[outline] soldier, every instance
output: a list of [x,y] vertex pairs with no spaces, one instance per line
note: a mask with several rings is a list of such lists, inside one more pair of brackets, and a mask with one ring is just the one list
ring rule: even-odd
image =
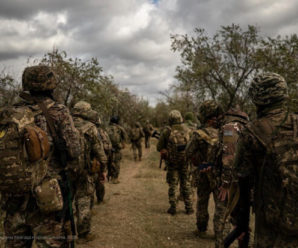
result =
[[130,139],[132,146],[134,161],[137,161],[138,158],[140,162],[142,158],[142,142],[141,142],[143,137],[145,136],[140,123],[138,122],[136,122],[134,127],[130,130]]
[[182,190],[186,212],[187,214],[191,214],[194,212],[192,207],[191,190],[189,179],[189,170],[187,160],[186,162],[185,149],[186,145],[189,139],[190,131],[183,123],[183,120],[180,112],[176,110],[172,110],[169,115],[169,124],[171,124],[162,130],[157,146],[157,150],[162,153],[167,153],[167,163],[168,167],[167,174],[167,181],[169,185],[169,189],[168,193],[170,206],[167,213],[174,215],[176,214],[176,191],[179,180]]
[[77,225],[78,237],[84,241],[88,241],[93,240],[95,236],[90,233],[91,225],[91,211],[95,187],[93,178],[94,174],[99,173],[104,181],[106,176],[106,168],[107,160],[101,140],[99,139],[99,135],[96,126],[91,122],[96,114],[96,112],[91,109],[91,105],[84,101],[80,101],[75,104],[72,113],[75,127],[79,130],[81,137],[82,148],[80,157],[78,161],[78,166],[81,170],[75,183],[76,187],[75,194],[75,201],[77,221]]
[[[67,107],[54,101],[52,94],[56,86],[56,79],[54,73],[49,66],[40,65],[26,68],[23,73],[22,80],[22,86],[24,91],[29,91],[30,94],[24,92],[20,95],[24,100],[13,107],[16,114],[18,109],[23,109],[21,118],[26,116],[27,111],[32,111],[34,117],[33,122],[30,126],[37,132],[41,142],[42,154],[46,151],[45,140],[49,141],[50,148],[53,152],[48,154],[45,159],[48,166],[48,170],[41,171],[41,165],[38,165],[38,172],[32,180],[37,180],[41,173],[46,173],[42,180],[36,188],[33,184],[31,190],[20,195],[16,191],[12,193],[3,194],[5,208],[7,213],[4,224],[5,234],[7,238],[6,243],[6,247],[31,247],[34,237],[37,247],[65,247],[67,242],[66,235],[63,224],[69,220],[65,215],[72,210],[67,208],[72,203],[67,201],[71,193],[67,187],[69,180],[66,176],[66,162],[78,158],[80,151],[80,144],[77,131],[74,126],[72,118]],[[18,174],[20,184],[24,178],[30,174],[30,169],[34,168],[33,162],[27,171]],[[27,155],[31,163],[33,158],[30,153],[30,146],[34,146],[33,138],[31,143],[26,143]],[[0,154],[5,155],[8,160],[10,154],[1,151]],[[4,140],[10,136],[9,131],[7,135],[1,136]],[[32,133],[29,133],[25,141],[30,141],[30,137]],[[23,150],[19,150],[20,157],[24,156]],[[1,159],[1,170],[5,164]],[[17,189],[19,185],[15,184],[12,188]],[[20,163],[18,169],[25,165]],[[23,126],[26,120],[22,118]],[[0,120],[5,121],[2,115]],[[61,191],[63,195],[64,204],[61,195]],[[35,162],[35,165],[39,163],[40,160]],[[4,147],[1,142],[1,149]],[[15,119],[19,119],[17,115]]]
[[[96,124],[99,134],[100,137],[99,137],[103,144],[104,149],[106,156],[109,162],[111,160],[112,146],[108,133],[106,132],[102,126],[102,123],[98,113],[97,113],[95,117],[95,119],[93,123]],[[99,174],[100,173],[96,173],[94,177],[95,187],[97,199],[97,203],[99,204],[103,202],[105,193],[105,187],[102,178]]]
[[213,193],[215,204],[214,225],[214,229],[216,241],[216,248],[221,247],[220,245],[222,240],[222,233],[221,226],[225,208],[225,204],[218,199],[220,182],[220,174],[221,170],[218,161],[218,155],[220,150],[219,139],[219,124],[218,119],[222,113],[221,107],[213,100],[209,100],[204,102],[203,102],[199,108],[199,116],[202,126],[199,130],[194,131],[191,139],[187,146],[186,151],[187,157],[191,160],[196,168],[195,175],[194,174],[197,188],[197,226],[199,233],[199,237],[204,238],[211,238],[211,236],[206,233],[209,218],[208,209],[208,204],[211,193]]
[[[255,220],[255,248],[277,248],[284,247],[291,248],[298,247],[298,210],[297,206],[298,192],[298,173],[297,169],[298,161],[298,115],[289,112],[288,107],[288,98],[287,85],[283,77],[274,73],[264,73],[254,78],[251,84],[249,92],[253,102],[257,109],[257,119],[249,123],[241,134],[237,151],[235,165],[235,181],[239,182],[240,194],[240,203],[242,197],[249,197],[245,192],[249,191],[250,185],[252,185],[255,193],[254,200],[254,208],[256,213]],[[234,214],[236,225],[241,224],[237,221],[241,218],[241,205],[236,209],[240,210]],[[249,204],[249,199],[244,201]]]
[[150,148],[150,138],[154,129],[153,130],[153,126],[150,124],[149,120],[147,120],[145,125],[143,129],[145,137],[145,148]]
[[110,120],[110,125],[108,129],[109,138],[110,138],[112,145],[112,147],[111,162],[109,166],[111,167],[111,173],[110,178],[111,176],[111,182],[115,184],[119,183],[118,176],[119,178],[120,168],[120,163],[122,156],[121,151],[125,146],[125,141],[127,136],[125,131],[124,128],[119,125],[119,117],[117,116],[113,116]]
[[197,125],[196,123],[194,114],[191,112],[187,112],[185,115],[185,119],[184,117],[186,125],[192,130],[196,130],[197,129]]

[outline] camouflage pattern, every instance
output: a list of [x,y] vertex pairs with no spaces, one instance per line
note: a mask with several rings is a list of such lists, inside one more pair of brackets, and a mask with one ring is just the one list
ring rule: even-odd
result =
[[24,71],[22,77],[22,86],[24,91],[32,91],[39,92],[43,91],[52,90],[56,88],[56,80],[54,72],[52,71],[50,67],[43,65],[38,65],[40,66],[35,66],[27,67]]
[[143,129],[143,130],[145,137],[145,148],[150,148],[150,139],[153,131],[153,127],[148,120],[147,120],[145,125]]
[[[77,221],[77,230],[79,237],[84,237],[90,232],[91,222],[91,210],[95,188],[94,179],[94,175],[92,174],[90,169],[93,158],[100,162],[101,168],[100,174],[106,172],[107,158],[105,154],[103,145],[96,127],[90,120],[92,119],[93,115],[90,108],[88,103],[81,101],[74,106],[73,116],[74,114],[74,123],[76,128],[80,131],[80,135],[82,135],[84,140],[84,147],[81,152],[81,158],[79,161],[84,164],[80,167],[84,168],[84,171],[80,175],[75,183],[76,186],[75,191],[75,202]],[[87,113],[92,113],[91,117],[88,116]]]
[[[185,153],[183,152],[184,155],[178,156],[180,158],[176,161],[167,159],[168,170],[167,171],[167,182],[169,185],[169,192],[168,190],[169,201],[171,208],[176,209],[176,202],[177,196],[176,198],[177,186],[180,181],[181,192],[183,196],[184,200],[185,206],[186,211],[189,211],[193,209],[192,204],[191,192],[191,188],[189,178],[189,168],[188,164],[186,160]],[[170,113],[169,117],[170,127],[165,127],[162,131],[159,140],[157,144],[157,151],[161,152],[160,151],[164,149],[169,152],[169,140],[171,133],[176,130],[181,130],[181,129],[190,131],[182,122],[182,117],[179,111],[175,110]],[[172,154],[167,155],[173,158],[173,157],[177,157]]]
[[75,214],[76,218],[77,228],[78,237],[80,238],[84,238],[91,230],[91,217],[92,217],[91,213],[93,197],[95,191],[95,187],[93,177],[93,176],[88,174],[86,175],[81,177],[79,181],[76,182],[75,195]]
[[258,111],[258,118],[248,124],[241,134],[237,150],[235,165],[234,169],[235,179],[239,181],[245,178],[249,177],[250,181],[254,182],[253,187],[255,193],[254,200],[254,208],[256,209],[255,238],[254,248],[298,247],[297,226],[297,179],[298,177],[296,168],[298,161],[297,147],[298,127],[297,115],[289,113],[283,103],[287,96],[286,86],[284,81],[278,74],[265,74],[255,78],[251,86],[253,100],[257,107]]
[[199,113],[198,117],[202,124],[205,124],[207,120],[218,116],[222,114],[223,112],[222,108],[218,105],[216,101],[212,100],[207,100],[202,103],[199,108]]
[[132,129],[129,136],[131,141],[133,153],[133,157],[136,162],[137,159],[141,160],[142,158],[142,139],[145,135],[141,126],[139,122],[138,121]]
[[[5,235],[8,237],[15,237],[19,239],[10,239],[6,241],[6,247],[31,247],[32,239],[20,239],[21,236],[26,237],[30,236],[41,237],[36,239],[35,242],[38,247],[63,247],[66,245],[65,232],[63,225],[63,211],[58,211],[54,213],[45,214],[40,211],[32,194],[30,193],[21,195],[9,194],[3,195],[4,199],[4,208],[7,213],[5,220]],[[39,99],[49,106],[48,111],[50,116],[53,120],[57,133],[65,142],[67,157],[69,160],[78,158],[80,151],[80,145],[78,137],[78,133],[74,126],[73,121],[68,110],[64,105],[56,103],[51,99],[40,95]],[[54,153],[51,157],[48,165],[47,178],[57,178],[61,183],[61,178],[59,174],[64,169],[60,163],[58,156]],[[35,124],[47,133],[52,148],[53,146],[53,141],[47,126],[46,120],[43,114],[41,113],[35,116]],[[40,111],[39,107],[32,102],[23,101],[20,105],[24,104],[30,106],[30,108]]]
[[184,121],[183,120],[181,113],[177,110],[172,110],[169,114],[169,124],[171,125],[176,124],[180,124]]
[[[215,203],[215,212],[213,220],[214,224],[215,242],[215,247],[219,248],[223,247],[223,239],[229,232],[230,226],[223,223],[224,214],[226,207],[226,202],[223,202],[218,199],[219,193],[219,188],[221,184],[221,165],[219,162],[220,153],[219,130],[216,126],[216,122],[212,122],[212,124],[208,124],[209,119],[217,119],[222,112],[221,109],[217,103],[213,101],[206,101],[201,105],[199,110],[200,114],[200,118],[205,125],[200,129],[193,132],[191,139],[186,148],[187,159],[191,160],[196,169],[193,176],[195,180],[195,185],[197,188],[197,210],[196,214],[197,220],[197,226],[199,233],[203,233],[207,231],[208,223],[209,219],[208,208],[209,199],[212,192]],[[206,165],[210,169],[207,171],[200,171],[199,166]]]
[[[127,135],[123,127],[122,127],[116,123],[111,121],[111,123],[109,127],[108,126],[108,131],[109,137],[112,143],[112,150],[110,165],[111,167],[111,175],[110,175],[113,181],[117,181],[120,173],[120,162],[122,158],[121,150],[124,146],[124,142],[126,141],[127,137]],[[119,134],[119,138],[116,139],[112,137],[115,133]],[[113,143],[112,142],[116,140],[118,141]]]
[[274,73],[270,73],[266,72],[254,78],[254,79],[251,84],[249,91],[250,96],[253,102],[256,106],[263,107],[268,107],[273,104],[284,101],[288,98],[288,94],[287,85],[283,77],[278,74]]

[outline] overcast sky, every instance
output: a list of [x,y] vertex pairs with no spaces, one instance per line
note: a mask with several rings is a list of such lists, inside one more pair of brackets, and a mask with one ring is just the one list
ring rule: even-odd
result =
[[83,0],[0,0],[0,69],[4,68],[8,72],[20,77],[29,57],[38,58],[55,47],[61,50],[65,50],[72,57],[79,57],[86,60],[92,57],[97,57],[105,72],[112,75],[117,83],[123,88],[127,88],[131,91],[148,99],[153,106],[159,96],[158,92],[167,89],[174,81],[175,68],[179,63],[179,56],[170,50],[171,45],[170,34],[191,34],[195,27],[203,28],[210,34],[214,33],[221,25],[240,24],[244,30],[250,24],[259,26],[262,34],[271,36],[298,33],[298,0]]

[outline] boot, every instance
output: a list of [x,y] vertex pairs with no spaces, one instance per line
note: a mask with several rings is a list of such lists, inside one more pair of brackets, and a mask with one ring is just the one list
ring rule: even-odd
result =
[[89,233],[80,235],[79,236],[78,238],[80,238],[75,242],[78,244],[82,244],[92,241],[96,239],[96,235],[92,233]]
[[194,212],[193,208],[188,208],[190,209],[186,209],[186,214],[189,215],[193,214]]
[[167,210],[167,214],[168,213],[172,215],[175,215],[176,213],[176,207],[172,206]]

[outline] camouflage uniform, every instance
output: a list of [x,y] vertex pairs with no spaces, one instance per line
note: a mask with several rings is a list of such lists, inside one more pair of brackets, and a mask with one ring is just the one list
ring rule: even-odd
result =
[[143,129],[143,130],[145,137],[145,148],[150,148],[150,139],[152,134],[153,128],[153,127],[149,122],[148,120],[147,120],[145,125]]
[[91,223],[91,211],[93,199],[95,188],[93,177],[94,175],[91,168],[92,167],[93,159],[96,159],[100,164],[100,172],[101,174],[106,172],[106,168],[107,160],[104,150],[103,145],[99,137],[98,131],[95,125],[91,122],[92,118],[95,113],[91,108],[91,104],[81,101],[74,105],[73,113],[74,123],[75,127],[79,130],[83,140],[84,147],[81,152],[81,155],[79,161],[80,165],[79,165],[82,170],[79,174],[77,181],[75,183],[76,187],[75,194],[75,201],[77,221],[77,229],[79,237],[86,237],[90,233]]
[[[6,216],[4,224],[5,234],[9,239],[6,240],[6,247],[31,247],[34,238],[37,247],[65,247],[66,243],[65,235],[66,235],[63,225],[64,221],[64,210],[48,213],[41,212],[37,205],[36,200],[32,193],[21,195],[3,195],[4,205],[6,212]],[[78,133],[74,126],[73,121],[66,107],[53,101],[51,95],[52,91],[56,86],[55,74],[46,66],[32,66],[25,69],[23,75],[22,84],[25,91],[29,90],[32,95],[44,102],[48,109],[49,116],[52,118],[57,134],[64,140],[68,160],[75,159],[79,156],[80,150],[80,145],[78,137]],[[60,174],[64,169],[61,164],[57,153],[53,153],[48,166],[47,178],[56,178],[62,186],[63,183]],[[48,128],[45,116],[41,113],[35,117],[35,124],[47,133],[52,149],[53,147],[53,141]],[[19,103],[28,105],[36,109],[40,108],[32,101],[27,99],[25,102]],[[9,238],[15,237],[15,240]]]
[[132,129],[130,133],[130,138],[132,146],[134,160],[135,160],[136,162],[137,158],[141,161],[142,157],[142,142],[141,142],[143,137],[145,136],[141,126],[139,122],[138,121]]
[[[203,124],[202,128],[194,132],[190,141],[187,146],[186,151],[187,157],[191,160],[196,168],[194,176],[195,178],[195,184],[197,187],[197,227],[200,235],[204,237],[206,232],[209,218],[208,209],[208,204],[211,192],[215,202],[214,225],[214,229],[216,241],[216,248],[221,247],[222,238],[222,226],[225,208],[225,203],[219,200],[218,195],[219,197],[220,175],[220,165],[218,162],[219,153],[220,149],[219,138],[218,118],[222,111],[215,101],[209,100],[211,101],[205,101],[200,107],[199,111],[201,123]],[[199,166],[206,165],[210,170],[206,172],[200,171]],[[214,147],[211,150],[210,147]]]
[[[298,178],[297,170],[290,173],[290,179],[281,180],[285,172],[281,164],[276,164],[268,151],[271,145],[278,145],[280,150],[283,154],[286,164],[287,170],[297,167],[297,139],[298,135],[297,126],[297,115],[288,113],[286,106],[287,95],[287,85],[284,79],[280,75],[273,73],[265,73],[256,77],[253,81],[250,90],[250,94],[254,103],[257,108],[257,119],[249,123],[244,130],[241,136],[237,150],[235,165],[235,180],[241,182],[249,178],[250,183],[247,187],[252,185],[255,192],[254,203],[256,212],[255,223],[255,248],[278,248],[282,247],[291,248],[298,247],[297,224],[297,197],[297,185],[296,190],[287,191],[292,197],[292,204],[286,204],[285,200],[289,197],[285,195],[287,184],[294,178]],[[287,220],[289,225],[296,223],[296,234],[292,233],[286,231],[282,224],[283,220]],[[293,139],[293,134],[296,141],[296,148],[290,146],[290,140]],[[282,216],[282,213],[286,213],[290,211],[295,214],[292,216]],[[276,223],[270,222],[270,217],[278,218]],[[293,156],[290,160],[284,156]],[[291,188],[295,185],[292,181]],[[266,128],[262,128],[266,122]],[[278,132],[284,133],[279,136]]]
[[[98,115],[94,123],[96,124],[99,134],[100,137],[99,137],[103,144],[104,150],[108,160],[109,162],[111,159],[112,145],[108,134],[101,126],[101,121],[99,115]],[[99,203],[103,202],[105,193],[105,187],[100,174],[98,173],[97,172],[94,176],[95,187],[97,199],[97,203]]]
[[119,178],[120,168],[120,162],[122,158],[121,150],[123,149],[125,140],[127,139],[127,136],[125,131],[124,128],[119,125],[119,118],[117,117],[112,117],[110,121],[110,125],[108,128],[108,132],[110,140],[111,140],[112,146],[111,162],[109,162],[110,170],[110,175],[109,175],[111,178],[113,183],[119,183],[118,176]]
[[[176,195],[177,187],[180,180],[180,185],[184,200],[185,205],[186,213],[189,214],[193,213],[192,201],[191,196],[191,190],[189,178],[189,169],[184,152],[175,154],[169,149],[169,140],[171,133],[177,130],[182,130],[186,133],[190,134],[190,130],[182,123],[182,117],[179,111],[174,110],[170,112],[169,118],[170,126],[171,127],[167,127],[162,130],[157,146],[157,151],[162,152],[162,150],[167,150],[168,155],[167,162],[167,182],[169,185],[169,189],[168,193],[170,206],[168,213],[172,214],[176,214]],[[176,161],[170,159],[170,157],[175,157],[179,157]]]

